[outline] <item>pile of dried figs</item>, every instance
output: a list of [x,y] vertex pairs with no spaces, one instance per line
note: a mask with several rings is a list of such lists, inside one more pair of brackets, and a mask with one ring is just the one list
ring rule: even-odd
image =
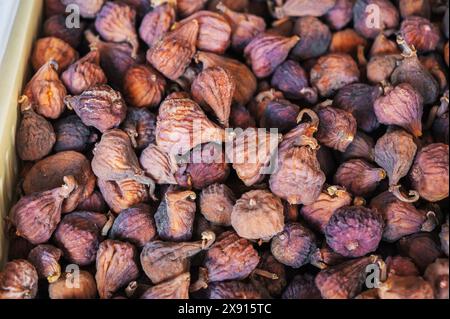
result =
[[[22,116],[16,138],[17,153],[23,164],[19,182],[19,199],[9,214],[9,261],[0,271],[0,298],[68,298],[232,298],[449,299],[449,110],[448,75],[449,53],[448,1],[442,0],[72,0],[46,0],[43,32],[35,44],[30,58],[34,72],[18,102]],[[79,22],[66,5],[77,5],[81,18]]]

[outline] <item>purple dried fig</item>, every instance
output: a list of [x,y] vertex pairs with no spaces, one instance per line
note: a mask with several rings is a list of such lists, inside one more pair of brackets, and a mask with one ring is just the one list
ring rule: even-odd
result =
[[283,293],[282,299],[322,299],[321,294],[317,287],[315,283],[315,278],[310,274],[305,274],[303,275],[296,275],[287,287]]
[[247,239],[268,241],[274,236],[282,231],[284,226],[284,220],[283,207],[280,199],[267,190],[255,190],[244,194],[241,198],[236,201],[231,216],[231,224],[239,236]]
[[397,243],[398,249],[402,256],[406,256],[411,258],[422,273],[431,263],[432,263],[438,258],[442,256],[442,251],[441,251],[434,234],[430,233],[425,233],[421,232],[423,233],[418,233],[401,238]]
[[[186,17],[191,15],[196,12],[203,9],[207,1],[208,0],[178,0],[176,1],[177,7],[177,13],[182,17]],[[153,1],[157,1],[159,0],[155,0]]]
[[305,60],[318,57],[324,54],[328,49],[331,39],[331,33],[327,25],[322,22],[317,18],[312,16],[305,16],[297,19],[294,28],[293,33],[300,37],[300,40],[293,49],[291,55],[298,60]]
[[352,20],[353,16],[353,10],[352,12],[354,1],[352,0],[336,0],[335,4],[325,15],[325,19],[330,27],[336,30],[339,30],[343,28]]
[[139,274],[139,270],[136,261],[135,263],[136,253],[136,248],[131,244],[108,239],[102,242],[100,245],[97,253],[96,266],[97,271],[95,277],[100,298],[105,299],[111,298],[115,292],[137,278]]
[[286,37],[268,33],[264,33],[255,37],[246,47],[244,51],[244,55],[249,65],[251,65],[254,73],[258,78],[264,78],[270,76],[280,64],[284,62],[291,50],[300,40],[298,36]]
[[139,299],[189,299],[189,294],[190,276],[189,271],[173,279],[159,284],[148,289]]
[[34,265],[39,276],[39,278],[43,278],[47,279],[49,283],[52,283],[59,279],[61,272],[61,267],[59,263],[59,259],[61,258],[62,254],[61,250],[51,245],[47,245],[43,244],[37,246],[31,250],[28,256],[28,260]]
[[172,188],[165,193],[164,198],[154,216],[157,229],[159,235],[163,240],[178,241],[185,241],[191,239],[193,231],[193,226],[196,209],[196,204],[195,202],[196,196],[195,192],[178,190]]
[[256,127],[256,125],[255,120],[246,107],[239,104],[234,104],[236,105],[232,105],[231,109],[230,118],[230,126],[233,128],[241,128],[241,129],[245,130],[252,127]]
[[176,9],[174,5],[169,1],[157,6],[151,11],[146,14],[143,19],[139,28],[139,34],[141,39],[150,47],[154,45],[168,32],[175,21],[176,17]]
[[102,195],[100,191],[94,191],[88,198],[83,201],[77,206],[76,210],[81,211],[86,211],[101,212],[103,213],[107,211],[107,206]]
[[440,39],[440,32],[438,27],[433,24],[427,19],[422,17],[416,16],[410,16],[403,20],[400,29],[401,34],[407,43],[412,46],[420,52],[423,53],[435,50],[437,46]]
[[158,284],[171,279],[189,271],[190,265],[190,258],[203,251],[207,250],[214,243],[215,237],[214,233],[210,231],[202,233],[202,240],[197,242],[182,242],[178,243],[158,241],[158,240],[147,243],[142,250],[140,257],[141,264],[144,271],[153,284]]
[[64,177],[64,185],[50,190],[32,194],[21,198],[14,206],[11,211],[12,221],[17,229],[17,234],[34,244],[40,244],[48,241],[60,221],[63,202],[76,188],[77,184],[73,176]]
[[375,115],[373,107],[375,100],[380,96],[382,92],[379,86],[372,86],[361,83],[355,83],[346,86],[339,90],[333,101],[333,106],[344,110],[351,113],[357,121],[358,128],[368,133],[371,133],[379,127],[379,123]]
[[84,125],[80,118],[75,115],[69,115],[69,116],[59,119],[54,125],[56,136],[56,142],[54,146],[54,152],[72,151],[83,152],[88,146],[96,141],[98,137],[96,133],[90,128]]
[[76,5],[78,8],[81,16],[88,19],[90,18],[94,18],[98,12],[99,12],[103,5],[105,1],[106,0],[94,0],[86,2],[87,1],[81,0],[60,0],[60,2],[66,6],[71,5]]
[[345,187],[348,191],[357,196],[367,196],[374,192],[380,182],[381,181],[386,178],[386,172],[382,169],[375,166],[361,159],[352,159],[340,165],[334,177],[334,183]]
[[149,200],[149,192],[146,187],[142,184],[131,179],[127,179],[119,181],[105,181],[101,179],[98,179],[98,186],[104,199],[110,208],[114,213],[119,214],[122,210],[127,209],[131,207],[140,203],[145,202]]
[[337,209],[352,204],[352,196],[344,189],[338,186],[329,186],[319,196],[316,201],[309,205],[305,205],[300,209],[300,213],[304,220],[315,229],[323,233],[327,224],[331,217]]
[[38,286],[38,275],[33,265],[25,260],[19,259],[6,263],[0,275],[0,299],[33,299],[36,297]]
[[75,28],[68,28],[66,25],[66,21],[67,17],[62,14],[51,15],[44,23],[43,28],[43,35],[46,37],[55,37],[60,39],[64,41],[74,48],[77,48],[81,41],[82,34],[85,27],[85,23],[80,21],[80,26]]
[[223,184],[213,184],[203,189],[200,196],[200,211],[203,216],[210,222],[217,225],[226,226],[231,226],[231,217],[234,205],[236,201],[235,195],[231,189],[227,186]]
[[315,282],[324,299],[352,299],[362,291],[366,278],[367,273],[366,270],[367,266],[377,264],[379,261],[379,257],[371,255],[373,256],[364,257],[347,261],[335,266],[327,268],[319,272],[315,279]]
[[382,216],[378,212],[364,207],[354,206],[348,206],[337,209],[330,219],[325,229],[326,240],[329,246],[336,252],[347,257],[361,257],[376,250],[382,237],[384,224]]
[[345,161],[352,159],[360,158],[366,160],[370,162],[374,161],[374,144],[373,138],[358,130],[351,144],[347,148],[345,152],[343,153],[341,158]]
[[412,187],[425,199],[432,202],[436,202],[446,198],[449,196],[449,147],[447,144],[435,143],[422,148],[417,154],[409,176],[412,183]]
[[129,135],[132,144],[136,149],[140,150],[144,149],[155,142],[156,116],[147,109],[143,108],[129,108],[126,118],[122,124],[122,129]]
[[279,19],[286,17],[294,17],[311,16],[318,17],[323,15],[329,11],[335,4],[337,0],[320,0],[313,2],[306,0],[288,0],[283,3],[279,1],[274,1],[277,6],[274,10],[274,16]]
[[208,277],[210,282],[233,280],[240,280],[246,278],[257,266],[260,259],[257,252],[249,241],[240,237],[234,232],[229,231],[220,235],[208,251],[205,262],[205,266],[208,271]]
[[425,281],[422,277],[414,276],[401,277],[393,275],[391,275],[386,282],[381,283],[378,289],[378,294],[381,299],[434,299],[433,289],[429,283]]
[[286,267],[282,263],[278,262],[274,256],[267,250],[261,257],[260,263],[251,278],[252,282],[256,287],[261,288],[268,292],[270,296],[275,297],[281,295],[282,292],[287,284],[286,279]]
[[66,273],[61,276],[57,281],[50,284],[48,290],[49,295],[50,299],[95,299],[97,295],[97,288],[95,280],[93,276],[87,271],[81,270],[78,274],[70,273]]
[[353,8],[353,17],[355,30],[366,38],[375,38],[378,34],[384,30],[397,28],[399,21],[399,13],[396,7],[388,0],[357,0]]
[[323,243],[321,248],[317,248],[310,256],[310,264],[320,269],[324,269],[331,266],[335,266],[340,264],[350,259],[339,254],[334,251],[329,247],[325,241]]
[[429,265],[425,271],[424,275],[424,279],[431,284],[432,288],[433,288],[434,292],[435,299],[449,299],[449,259],[437,259],[433,264]]
[[247,283],[240,281],[227,281],[225,282],[215,282],[211,283],[208,287],[207,295],[209,299],[263,299],[263,295],[261,291],[255,287],[252,283]]
[[327,98],[343,87],[349,84],[359,81],[360,73],[356,63],[350,55],[342,53],[330,53],[319,58],[314,66],[311,70],[310,77],[310,82],[319,92],[323,96]]
[[261,128],[272,129],[277,129],[281,133],[286,133],[295,127],[297,123],[297,117],[300,111],[300,109],[297,105],[293,104],[287,100],[281,99],[275,99],[277,100],[270,101],[265,108],[264,112],[260,116],[259,121],[259,125]]
[[280,262],[293,268],[299,268],[308,263],[311,255],[316,250],[316,238],[313,232],[299,223],[288,223],[282,232],[274,237],[271,243],[271,251],[274,257]]
[[178,167],[177,162],[175,156],[169,154],[164,151],[159,147],[157,145],[151,144],[141,153],[140,162],[141,165],[145,171],[147,176],[151,177],[155,182],[157,184],[177,184],[175,177]]
[[109,234],[110,238],[131,242],[138,247],[142,247],[156,236],[156,229],[152,214],[151,213],[151,207],[146,204],[139,204],[131,208],[121,211],[119,215],[115,220]]

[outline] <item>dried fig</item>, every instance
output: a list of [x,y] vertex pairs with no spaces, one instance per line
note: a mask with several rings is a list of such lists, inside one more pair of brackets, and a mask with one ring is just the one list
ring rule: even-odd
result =
[[151,11],[146,14],[143,19],[139,28],[139,34],[141,39],[150,47],[154,45],[168,32],[175,21],[176,17],[176,7],[169,1],[157,6]]
[[401,238],[397,243],[398,249],[401,255],[406,256],[411,258],[422,273],[430,264],[432,264],[437,258],[441,257],[442,253],[438,244],[437,243],[437,239],[434,234],[430,233],[423,232],[414,234]]
[[418,16],[411,16],[404,19],[401,25],[400,30],[401,33],[406,42],[411,46],[412,46],[420,52],[423,53],[435,50],[437,46],[440,39],[440,32],[438,27],[433,24],[426,18]]
[[407,257],[397,256],[392,256],[394,257],[389,256],[386,260],[386,268],[388,277],[393,275],[400,276],[419,276],[420,273],[417,267],[411,259]]
[[93,143],[97,141],[98,135],[94,131],[94,130],[84,125],[81,119],[76,115],[69,115],[69,116],[59,119],[54,125],[56,136],[56,142],[54,146],[54,152],[74,151],[81,152],[85,151],[88,146]]
[[214,224],[225,226],[231,226],[231,217],[234,205],[236,201],[235,195],[231,189],[227,186],[223,184],[212,184],[202,190],[200,197],[200,211],[203,216],[209,221]]
[[335,4],[325,15],[325,19],[330,27],[336,30],[339,30],[343,28],[351,21],[353,17],[353,13],[352,11],[354,3],[353,0],[336,0]]
[[85,22],[80,22],[79,28],[70,28],[66,26],[67,17],[62,14],[51,15],[44,23],[43,28],[43,35],[46,37],[55,37],[60,39],[64,41],[74,48],[78,47],[81,41],[82,34],[85,27]]
[[302,275],[296,275],[293,279],[289,284],[283,293],[282,299],[322,299],[321,294],[317,287],[315,283],[315,278],[310,274],[306,274]]
[[7,262],[0,274],[0,299],[33,299],[36,297],[38,286],[38,275],[33,265],[27,261],[22,259]]
[[344,153],[342,153],[342,159],[345,161],[352,159],[360,158],[366,160],[370,162],[374,161],[374,143],[373,139],[369,136],[358,130],[351,144],[349,145]]
[[64,185],[50,190],[37,193],[22,197],[13,207],[11,211],[12,221],[17,230],[17,234],[26,239],[33,244],[39,244],[47,242],[56,228],[60,220],[63,200],[71,194],[77,186],[74,176],[64,177]]
[[[397,28],[399,21],[399,13],[396,7],[388,0],[357,0],[353,8],[353,18],[355,30],[366,38],[375,38],[378,34],[384,30]],[[375,18],[374,13],[375,9],[377,13]]]
[[256,287],[261,288],[268,292],[270,296],[275,297],[281,295],[287,283],[286,280],[286,267],[282,263],[278,262],[274,256],[267,250],[261,257],[260,263],[251,278],[252,282]]
[[119,214],[122,210],[127,209],[137,204],[145,202],[149,200],[149,192],[146,187],[142,184],[131,179],[127,179],[118,181],[106,181],[98,178],[98,186],[102,194],[104,199],[110,208],[114,213]]
[[78,54],[69,44],[62,40],[58,38],[53,36],[54,37],[47,37],[39,39],[36,41],[31,58],[31,62],[33,67],[35,71],[39,70],[42,66],[46,64],[50,61],[55,61],[58,66],[59,73],[63,71],[70,65],[78,59]]
[[[207,1],[208,0],[177,0],[176,5],[177,3],[177,13],[182,17],[186,17],[191,15],[196,12],[203,9]],[[155,0],[153,1],[157,1],[159,0]]]
[[105,2],[105,0],[96,0],[85,2],[87,1],[81,0],[60,0],[62,4],[67,5],[65,6],[72,5],[76,5],[78,8],[80,13],[83,18],[94,18],[99,11],[102,7]]
[[296,20],[293,32],[300,37],[300,40],[293,49],[291,54],[294,58],[302,60],[319,57],[327,51],[331,40],[331,33],[327,25],[322,22],[317,18],[312,16],[303,16]]
[[150,287],[139,299],[189,299],[189,294],[190,276],[189,271],[173,279],[159,284],[155,286]]
[[154,180],[156,184],[177,184],[175,177],[175,173],[177,172],[178,168],[177,162],[175,156],[168,154],[157,145],[151,144],[145,149],[143,151],[140,157],[140,163],[145,171],[146,175],[150,177]]
[[352,29],[344,29],[333,34],[329,48],[330,52],[335,53],[344,53],[354,55],[356,55],[358,51],[358,48],[362,47],[363,48],[367,47],[367,43],[366,39],[360,36],[357,32]]
[[399,3],[399,7],[400,13],[403,18],[406,18],[412,16],[420,16],[425,18],[429,18],[431,13],[430,1],[428,0],[417,0],[413,1],[407,0],[400,0]]
[[122,125],[122,129],[129,135],[132,144],[136,149],[140,150],[144,149],[155,142],[156,116],[147,109],[143,108],[128,108],[127,116]]
[[211,283],[208,287],[207,295],[209,299],[263,299],[263,294],[251,283],[245,283],[241,281],[226,281],[224,282],[215,282]]
[[61,250],[51,245],[42,244],[37,246],[31,250],[28,256],[28,260],[32,263],[36,270],[40,278],[46,278],[50,284],[58,280],[61,274],[61,267],[59,263],[59,259],[61,258],[62,254]]
[[449,259],[437,259],[433,264],[429,265],[425,271],[424,275],[424,279],[431,284],[434,291],[434,295],[435,299],[449,299]]
[[382,33],[380,33],[375,39],[371,47],[370,52],[370,57],[381,56],[386,55],[399,54],[400,52],[399,48],[395,42],[390,40],[387,36]]
[[340,264],[350,259],[345,257],[340,254],[336,252],[324,241],[321,247],[316,249],[310,256],[310,264],[320,269],[324,269],[331,266],[335,266]]
[[371,83],[376,84],[383,82],[388,80],[393,72],[396,68],[397,62],[401,60],[401,55],[395,54],[390,54],[386,55],[381,55],[372,57],[367,64],[366,73],[367,78]]
[[[313,3],[307,0],[287,0],[281,5],[276,7],[274,11],[274,16],[280,19],[287,16],[290,17],[294,17],[311,16],[318,17],[323,15],[329,11],[329,10],[335,6],[336,0],[318,0]],[[278,4],[279,0],[274,3]]]
[[97,288],[95,280],[93,276],[88,272],[81,269],[78,274],[70,273],[66,273],[61,276],[57,281],[50,284],[48,289],[49,297],[52,299],[95,299],[97,295]]
[[449,220],[447,215],[446,223],[442,225],[441,230],[439,234],[441,244],[441,248],[444,253],[448,256],[449,256]]
[[97,271],[95,277],[100,298],[105,299],[111,298],[115,292],[137,278],[139,274],[139,270],[135,261],[136,255],[136,248],[131,244],[108,239],[102,242],[100,245],[97,253],[96,266]]
[[434,299],[433,289],[429,283],[425,281],[422,277],[414,276],[401,277],[393,275],[391,275],[386,282],[381,283],[378,289],[378,294],[381,299]]

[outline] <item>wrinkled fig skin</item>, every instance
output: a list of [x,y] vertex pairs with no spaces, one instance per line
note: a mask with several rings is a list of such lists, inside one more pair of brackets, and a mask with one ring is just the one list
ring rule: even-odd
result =
[[260,291],[251,283],[245,283],[241,281],[227,281],[223,282],[213,282],[208,286],[207,295],[209,299],[264,299],[264,294]]
[[353,0],[336,0],[335,6],[330,9],[325,15],[325,19],[330,27],[336,30],[339,30],[345,27],[352,19],[353,11],[352,13],[353,4]]
[[108,130],[119,126],[121,122],[125,119],[127,107],[123,100],[120,92],[114,90],[106,84],[101,85],[95,85],[84,91],[81,95],[75,96],[68,96],[64,99],[68,107],[74,110],[86,126],[92,126],[94,127],[103,133]]
[[426,281],[422,277],[414,276],[408,276],[402,277],[393,275],[388,278],[386,282],[381,283],[381,285],[378,289],[378,294],[381,299],[434,299],[434,295],[432,286]]
[[248,277],[257,266],[259,262],[260,258],[257,252],[249,241],[240,237],[234,232],[229,231],[220,235],[217,240],[208,251],[206,257],[204,264],[208,271],[208,277],[210,282],[233,280],[240,280]]
[[270,101],[267,105],[259,120],[259,126],[263,128],[263,127],[269,130],[273,128],[277,128],[280,133],[285,133],[293,129],[296,125],[296,119],[298,115],[300,110],[298,106],[288,101],[283,99],[278,100]]
[[347,161],[347,160],[360,158],[365,160],[369,162],[374,162],[374,149],[375,143],[372,137],[358,130],[351,144],[347,147],[346,151],[342,153],[341,157],[343,161]]
[[[78,285],[75,285],[75,276],[70,273],[66,273],[61,276],[58,280],[50,284],[48,290],[49,295],[50,299],[95,299],[97,296],[97,288],[95,280],[93,275],[86,271],[80,270],[78,277]],[[67,283],[73,283],[73,285],[67,285]]]
[[175,278],[171,280],[161,283],[150,288],[139,298],[142,299],[189,299],[190,275],[189,272],[182,274]]
[[437,46],[440,39],[440,32],[437,26],[431,23],[428,19],[421,17],[415,16],[411,16],[406,18],[402,23],[400,29],[401,33],[405,40],[410,46],[414,46],[419,52],[423,53],[435,50]]
[[426,268],[426,267],[432,263],[443,254],[437,242],[438,242],[433,233],[418,233],[401,238],[397,243],[398,248],[401,255],[409,257],[412,259],[422,273]]
[[282,299],[322,299],[322,296],[315,283],[315,279],[312,275],[308,274],[298,275],[294,277],[294,278],[283,292]]
[[310,82],[319,92],[324,97],[328,97],[332,95],[340,89],[345,86],[352,83],[358,82],[360,77],[360,72],[356,63],[350,55],[342,53],[330,53],[319,58],[310,73]]
[[310,257],[310,264],[320,269],[324,269],[330,266],[335,266],[340,264],[345,261],[349,260],[349,258],[343,256],[335,252],[324,242],[321,248],[317,248]]
[[38,288],[38,273],[31,263],[22,259],[18,259],[7,263],[0,274],[0,299],[33,299],[36,297]]
[[46,37],[55,37],[60,39],[66,42],[74,48],[78,47],[81,41],[82,36],[85,26],[85,22],[80,22],[80,28],[70,28],[66,27],[66,16],[59,14],[50,16],[44,23],[43,28],[43,35]]
[[89,265],[95,261],[97,251],[99,246],[100,238],[100,230],[95,223],[81,216],[73,214],[67,214],[62,220],[54,234],[55,241],[58,247],[62,249],[64,253],[64,258],[70,262],[83,266]]
[[368,257],[364,257],[344,262],[336,266],[329,267],[319,272],[315,279],[315,283],[324,299],[352,299],[361,292],[367,275],[366,270],[367,266],[376,264],[378,260],[378,256],[370,256]]
[[28,255],[28,259],[35,268],[40,278],[47,279],[49,283],[56,282],[54,281],[58,280],[61,274],[61,267],[59,263],[59,259],[61,258],[62,254],[61,250],[51,245],[43,244],[44,245],[39,245],[32,249]]
[[435,299],[449,299],[449,259],[437,259],[434,263],[428,266],[424,274],[424,279],[431,284],[432,288],[433,288],[434,292]]
[[138,266],[135,261],[136,257],[136,248],[131,244],[108,239],[101,243],[98,250],[96,260],[96,267],[97,271],[95,277],[97,284],[98,292],[101,299],[110,299],[117,290],[125,286],[130,282],[138,278],[139,272]]
[[343,110],[331,107],[320,107],[318,111],[316,112],[320,120],[317,134],[316,135],[317,140],[322,144],[343,153],[352,142],[356,133],[357,127],[357,122],[351,113]]
[[356,32],[352,29],[344,29],[333,34],[330,45],[329,50],[334,53],[339,53],[356,54],[359,47],[367,47],[367,41]]
[[78,52],[73,49],[69,44],[62,40],[56,37],[51,37],[40,38],[36,42],[32,53],[31,60],[32,65],[35,71],[37,71],[50,60],[54,60],[58,66],[58,71],[61,72],[65,70],[70,65],[78,59]]
[[400,179],[407,175],[414,160],[417,149],[413,136],[402,130],[391,130],[377,140],[374,150],[375,162],[386,171],[389,179],[389,185],[398,185]]
[[357,196],[367,196],[374,192],[378,185],[386,176],[386,172],[382,169],[375,166],[361,159],[352,159],[342,164],[339,167],[334,177],[334,184],[345,187],[348,191]]
[[194,219],[196,210],[196,204],[195,202],[196,196],[195,192],[169,189],[166,193],[154,216],[158,234],[163,240],[174,241],[178,242],[183,241],[190,240],[192,236],[193,232]]
[[283,207],[280,199],[268,191],[262,190],[255,190],[244,194],[241,198],[236,201],[231,216],[231,224],[239,236],[252,240],[257,240],[261,239],[265,241],[269,240],[275,235],[282,231],[284,226],[284,222]]
[[388,55],[377,55],[373,57],[368,61],[367,66],[366,74],[367,78],[371,84],[378,84],[384,81],[389,80],[391,75],[396,68],[398,60],[399,62],[402,58],[401,55],[395,54],[390,54]]
[[81,152],[85,151],[88,146],[93,143],[98,139],[98,135],[90,128],[84,125],[80,118],[75,115],[70,115],[66,117],[59,119],[54,125],[56,136],[56,142],[54,146],[54,152],[73,151]]
[[310,16],[319,17],[323,15],[329,11],[335,4],[337,0],[319,0],[313,3],[307,0],[289,0],[284,2],[284,3],[275,9],[275,16],[278,18],[291,17],[295,17]]
[[145,171],[146,175],[153,179],[156,184],[177,184],[175,177],[176,172],[178,171],[178,167],[177,162],[175,157],[167,153],[156,145],[152,144],[146,148],[142,151],[140,158],[140,163]]
[[314,203],[307,205],[302,206],[300,210],[300,214],[306,222],[314,228],[322,233],[324,233],[326,225],[331,217],[337,209],[346,206],[350,205],[352,201],[352,195],[343,189],[339,187],[335,186],[331,186],[326,190],[322,192]]
[[[393,29],[397,27],[399,23],[399,13],[396,7],[388,0],[357,0],[353,8],[353,17],[355,30],[366,38],[375,38],[382,30],[389,29]],[[373,10],[369,10],[375,6],[379,9],[378,16],[381,21],[379,21],[378,25],[372,25],[366,21],[370,21],[370,15]]]
[[41,244],[48,241],[58,225],[60,221],[63,202],[73,191],[78,186],[73,176],[64,177],[64,185],[50,190],[36,193],[22,197],[13,207],[10,214],[13,223],[17,230],[17,235],[23,237],[33,244]]
[[69,175],[74,176],[77,186],[64,201],[62,209],[62,213],[68,213],[73,211],[80,203],[86,199],[93,193],[95,186],[95,176],[92,171],[88,160],[83,154],[72,151],[66,151],[57,153],[38,162],[29,170],[23,182],[23,189],[25,194],[28,195],[38,192],[48,191],[64,184],[64,177]]
[[234,205],[236,201],[235,195],[231,189],[227,186],[223,184],[212,184],[202,190],[200,197],[200,211],[203,216],[210,222],[217,225],[224,226],[231,226],[231,217]]
[[411,259],[407,257],[397,256],[389,256],[386,260],[386,268],[388,276],[394,275],[401,276],[419,276],[420,273],[417,267]]
[[129,136],[131,140],[133,147],[139,150],[144,149],[155,142],[156,116],[147,109],[145,108],[129,108],[128,111],[127,116],[121,127]]
[[379,127],[379,123],[375,115],[373,107],[375,101],[382,93],[380,87],[376,86],[372,86],[362,83],[355,83],[346,86],[339,90],[333,101],[333,106],[345,110],[353,115],[357,122],[358,128],[367,133],[371,133]]
[[274,257],[280,262],[287,266],[295,268],[299,268],[309,262],[310,255],[316,250],[316,238],[314,233],[299,223],[290,223],[285,226],[284,231],[274,237],[271,243],[271,251]]
[[135,205],[145,202],[149,200],[149,193],[145,185],[139,183],[131,179],[127,179],[115,182],[116,181],[105,181],[99,178],[97,182],[101,193],[105,201],[110,208],[114,213],[119,214],[123,210],[127,209]]
[[96,190],[85,200],[78,205],[76,209],[76,210],[81,211],[89,211],[105,213],[106,212],[108,208],[104,199],[101,193],[101,192]]
[[117,239],[130,242],[138,247],[142,247],[156,236],[156,229],[152,214],[151,213],[151,207],[146,204],[140,204],[120,212],[119,216],[115,220],[109,235],[112,239]]
[[330,219],[325,229],[325,235],[327,243],[335,252],[347,257],[361,257],[376,250],[382,237],[384,223],[381,215],[376,211],[360,206],[346,206],[336,210]]
[[395,242],[405,236],[419,232],[424,230],[425,223],[428,219],[427,212],[416,209],[411,203],[404,202],[398,199],[390,192],[384,192],[373,198],[370,203],[370,207],[378,212],[383,216],[385,223],[385,227],[383,233],[383,240],[390,242]]
[[96,15],[100,10],[105,2],[105,0],[96,0],[85,2],[87,1],[81,0],[60,0],[62,4],[66,5],[65,6],[73,4],[73,5],[77,5],[80,11],[80,15],[84,18],[94,18]]
[[176,11],[174,6],[169,3],[165,3],[156,7],[151,11],[146,14],[143,19],[139,28],[139,34],[141,39],[150,47],[151,47],[169,31],[171,26],[175,21],[176,15]]
[[324,54],[327,50],[331,40],[331,33],[327,25],[321,22],[318,18],[310,16],[304,16],[306,17],[301,17],[296,20],[293,32],[300,37],[300,41],[296,45],[292,51],[292,56],[297,59],[305,60],[318,57]]
[[432,202],[436,202],[444,199],[449,196],[449,147],[447,144],[435,143],[422,148],[417,154],[409,175],[413,189],[417,190],[422,198]]

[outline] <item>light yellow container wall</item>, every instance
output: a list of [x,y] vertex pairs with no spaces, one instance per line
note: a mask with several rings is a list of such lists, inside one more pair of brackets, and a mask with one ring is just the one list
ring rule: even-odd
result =
[[34,41],[40,29],[41,20],[43,5],[43,0],[20,0],[17,16],[14,23],[9,41],[5,54],[3,62],[0,67],[0,179],[0,269],[6,260],[7,254],[6,227],[4,218],[8,215],[10,209],[16,197],[16,192],[17,178],[19,163],[16,157],[15,144],[15,138],[16,130],[19,118],[17,100],[29,75],[29,59]]

